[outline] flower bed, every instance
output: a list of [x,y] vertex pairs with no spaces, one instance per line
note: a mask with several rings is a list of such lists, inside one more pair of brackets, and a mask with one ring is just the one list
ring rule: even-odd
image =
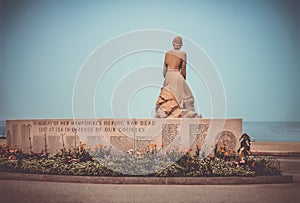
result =
[[190,155],[192,150],[184,151],[173,150],[163,153],[157,153],[153,152],[145,154],[134,155],[129,153],[118,156],[111,156],[109,148],[100,147],[92,151],[86,148],[82,145],[72,150],[67,150],[63,149],[53,156],[46,153],[31,153],[27,154],[22,152],[17,146],[9,146],[6,144],[0,147],[0,171],[11,172],[19,172],[45,174],[70,175],[103,176],[145,176],[168,177],[188,177],[211,176],[247,176],[270,175],[276,175],[280,174],[280,168],[279,163],[275,158],[253,156],[245,157],[238,156],[234,151],[228,150],[222,146],[214,150],[215,153],[206,158],[200,158],[196,153],[200,151],[197,146],[195,156]]

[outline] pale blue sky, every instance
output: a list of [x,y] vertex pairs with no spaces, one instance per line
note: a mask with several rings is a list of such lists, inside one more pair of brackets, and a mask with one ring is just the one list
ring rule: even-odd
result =
[[[6,1],[0,0],[0,119],[37,118],[72,118],[72,99],[74,83],[81,66],[92,51],[105,42],[118,35],[136,30],[151,29],[160,29],[177,33],[192,40],[203,48],[216,66],[224,85],[226,96],[226,117],[240,117],[247,121],[300,121],[300,92],[298,83],[300,74],[300,46],[299,42],[300,30],[300,1],[261,0],[243,1],[232,0],[224,1],[81,1],[62,1],[56,0],[50,1]],[[97,117],[112,117],[116,108],[111,109],[111,100],[109,99],[116,84],[121,84],[125,74],[139,67],[149,65],[162,66],[163,53],[148,53],[137,54],[120,61],[108,72],[95,96]],[[159,93],[159,87],[147,87],[136,92],[128,104],[130,117],[147,117],[152,115],[155,102]],[[194,73],[193,69],[189,69],[187,78],[195,97],[198,111],[205,117],[211,117],[211,103],[209,95],[201,78]],[[162,75],[156,75],[163,83]],[[135,80],[145,80],[138,76]],[[166,40],[166,44],[171,46],[170,42]]]

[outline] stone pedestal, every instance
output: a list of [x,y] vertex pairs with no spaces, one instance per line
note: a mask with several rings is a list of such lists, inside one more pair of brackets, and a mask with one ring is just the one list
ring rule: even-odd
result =
[[149,148],[155,146],[158,151],[178,149],[185,150],[190,148],[195,149],[197,144],[207,154],[212,150],[215,143],[225,144],[227,148],[234,150],[238,149],[238,140],[242,133],[242,119],[138,119],[44,119],[22,120],[7,120],[6,124],[7,128],[7,143],[11,145],[17,145],[21,147],[23,151],[28,152],[31,150],[37,152],[46,151],[50,153],[54,153],[63,148],[73,148],[81,143],[85,143],[87,148],[93,149],[100,146],[112,147],[113,153],[119,153],[126,152],[131,149],[136,151],[143,152]]

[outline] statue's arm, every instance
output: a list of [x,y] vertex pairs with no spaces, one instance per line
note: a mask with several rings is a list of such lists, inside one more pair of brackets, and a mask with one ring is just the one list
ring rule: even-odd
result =
[[167,70],[168,66],[167,68],[168,65],[166,60],[167,56],[167,52],[165,55],[164,61],[163,74],[164,78],[166,76]]
[[186,62],[184,61],[182,61],[181,73],[184,78],[185,80],[186,78]]
[[186,54],[184,53],[183,59],[181,65],[181,73],[185,80],[186,78]]

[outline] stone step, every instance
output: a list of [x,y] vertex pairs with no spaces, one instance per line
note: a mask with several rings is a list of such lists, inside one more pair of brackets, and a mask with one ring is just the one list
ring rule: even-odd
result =
[[300,173],[300,158],[279,158],[278,161],[279,159],[281,169],[283,172],[287,172]]

